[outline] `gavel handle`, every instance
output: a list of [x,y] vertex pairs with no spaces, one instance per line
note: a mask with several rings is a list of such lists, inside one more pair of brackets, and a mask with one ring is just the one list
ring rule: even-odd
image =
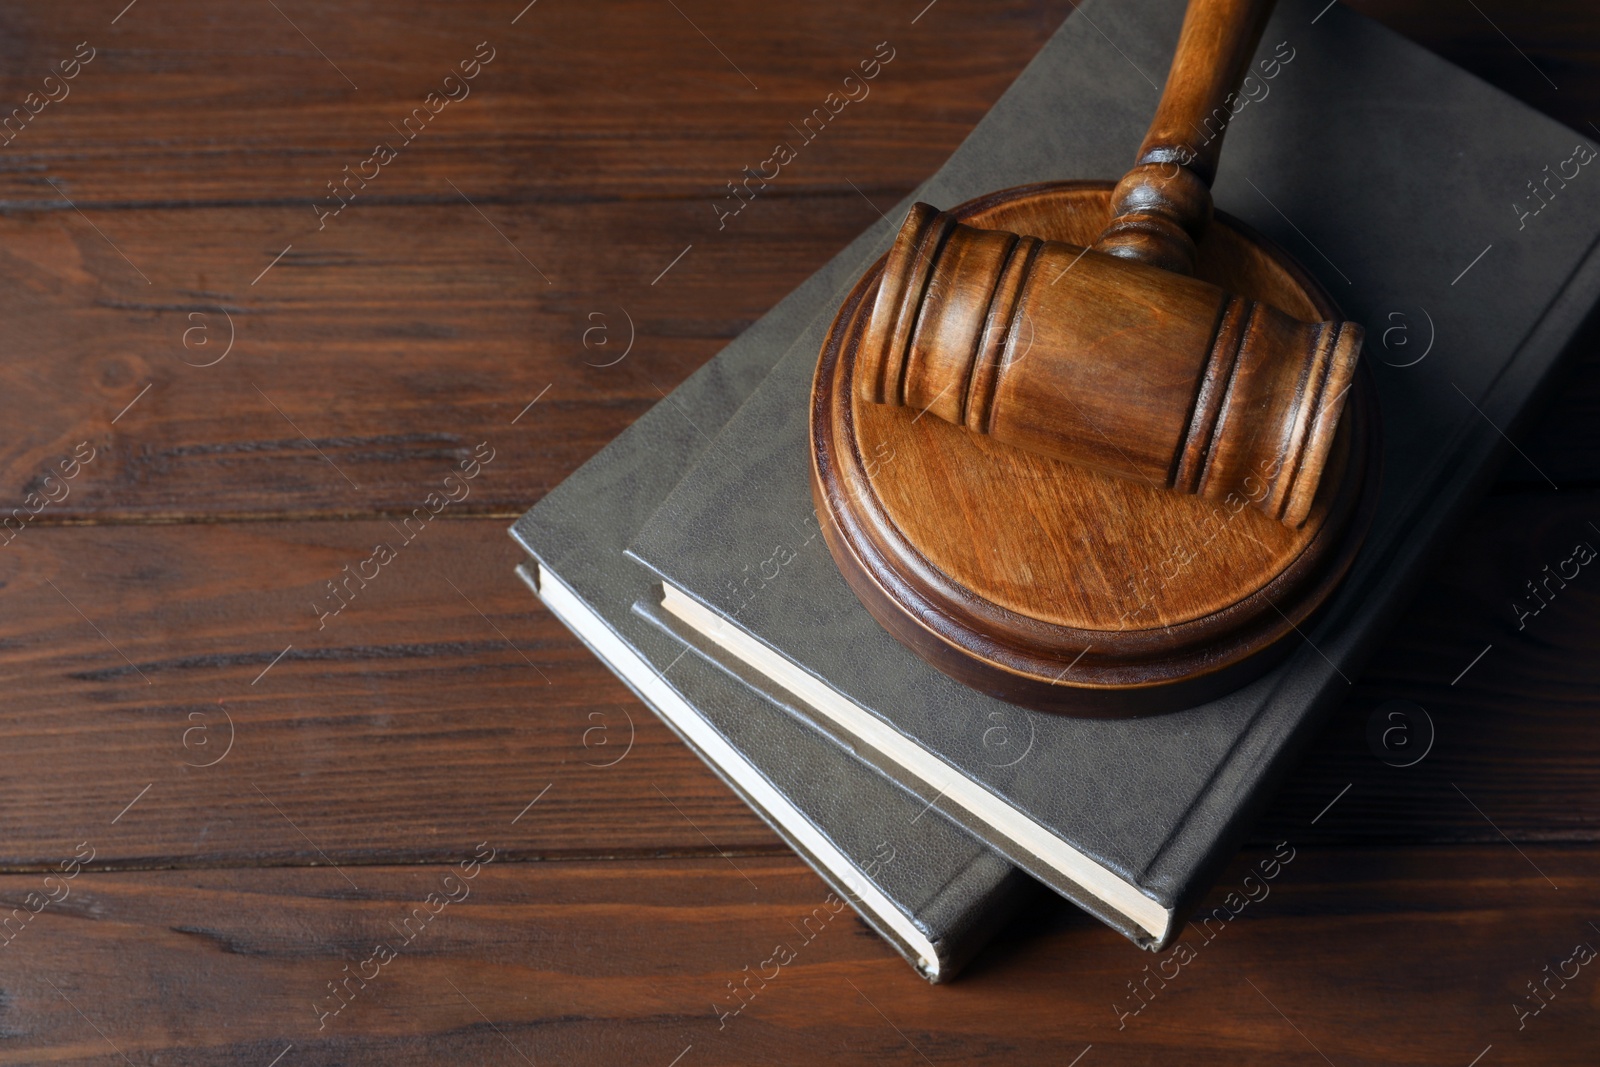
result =
[[1173,61],[1156,113],[1132,169],[1118,183],[1112,197],[1112,219],[1095,244],[1096,250],[1186,274],[1193,274],[1197,242],[1212,217],[1211,189],[1225,133],[1238,102],[1234,99],[1272,9],[1274,0],[1190,0]]

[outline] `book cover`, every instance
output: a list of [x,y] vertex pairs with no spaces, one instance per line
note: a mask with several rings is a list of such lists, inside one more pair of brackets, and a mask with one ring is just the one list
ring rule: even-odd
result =
[[[1520,414],[1600,293],[1600,201],[1583,195],[1593,143],[1361,16],[1334,4],[1284,2],[1263,35],[1254,82],[1247,81],[1214,190],[1217,205],[1290,250],[1369,331],[1366,356],[1381,395],[1384,475],[1379,511],[1351,574],[1282,665],[1231,695],[1186,711],[1123,722],[1075,719],[1028,711],[969,690],[928,666],[878,626],[847,587],[819,537],[800,547],[816,524],[808,482],[807,406],[811,375],[827,322],[815,321],[644,527],[630,551],[663,579],[666,608],[801,701],[807,712],[1040,879],[1144,945],[1164,946],[1237,842],[1253,813],[1348,684],[1449,524],[1485,479]],[[1088,1],[1058,32],[991,116],[1006,133],[978,167],[946,168],[918,197],[944,208],[999,187],[1050,179],[1115,178],[1133,157],[1159,93],[1149,77],[1167,69],[1183,14],[1182,0]]]
[[[856,273],[888,244],[888,224],[879,222],[524,515],[510,532],[534,559],[518,571],[544,602],[830,884],[871,925],[932,982],[949,979],[1036,886],[1030,879],[903,786],[808,726],[798,715],[738,678],[708,663],[629,608],[638,600],[657,598],[651,575],[623,555],[623,547],[716,432],[773,365],[805,322],[835,303]],[[741,1002],[734,995],[725,1006],[734,1012]]]

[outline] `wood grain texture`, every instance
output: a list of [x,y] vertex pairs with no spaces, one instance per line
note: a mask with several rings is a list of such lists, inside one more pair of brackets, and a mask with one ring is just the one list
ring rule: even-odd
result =
[[[330,7],[301,0],[221,11],[199,0],[178,0],[153,14],[136,6],[112,25],[118,7],[68,12],[41,4],[13,5],[3,15],[8,62],[0,75],[0,101],[15,107],[86,40],[98,53],[70,84],[70,96],[45,108],[7,147],[0,198],[10,209],[66,210],[51,178],[79,205],[189,207],[277,202],[293,206],[299,219],[285,239],[317,229],[312,203],[395,127],[486,41],[494,53],[463,99],[446,106],[327,231],[334,232],[367,205],[412,201],[459,202],[447,178],[475,198],[547,202],[655,201],[664,215],[663,230],[717,219],[707,204],[747,164],[755,164],[885,39],[896,53],[858,110],[852,104],[769,193],[774,197],[851,191],[828,166],[861,164],[864,190],[889,181],[909,187],[938,165],[1072,9],[1064,0],[1013,0],[912,25],[900,11],[777,0],[759,20],[740,10],[623,0],[600,7],[537,5],[512,22],[527,2],[445,7],[409,0],[391,4],[362,0]],[[952,48],[950,31],[969,47]]]
[[[1600,547],[1600,493],[1572,492],[1491,496],[1435,560],[1431,571],[1304,764],[1294,772],[1258,833],[1268,837],[1305,813],[1316,813],[1348,784],[1351,790],[1314,830],[1329,840],[1409,842],[1449,840],[1474,831],[1465,821],[1446,831],[1438,820],[1462,817],[1520,840],[1589,841],[1600,817],[1600,798],[1588,788],[1599,754],[1592,702],[1600,686],[1600,575],[1585,567],[1535,615],[1518,615],[1536,605],[1526,586],[1569,557],[1579,541]],[[1419,718],[1387,746],[1370,741],[1367,730],[1381,709],[1399,699],[1426,710],[1432,725]],[[1418,757],[1430,730],[1435,741],[1425,757],[1411,766],[1398,766]],[[1399,750],[1404,739],[1417,745],[1408,755]]]
[[[753,320],[943,159],[1071,7],[1064,0],[944,17],[970,52],[916,26],[912,38],[867,12],[782,7],[794,41],[775,56],[755,28],[731,18],[724,30],[788,74],[753,92],[707,46],[704,66],[678,65],[680,32],[699,38],[669,6],[635,2],[593,17],[552,7],[526,15],[531,55],[505,50],[411,150],[321,232],[311,204],[385,130],[482,38],[462,27],[430,39],[441,15],[422,5],[321,15],[341,32],[365,18],[387,56],[360,71],[319,40],[363,89],[351,90],[270,7],[219,17],[198,6],[142,22],[130,11],[72,91],[0,152],[0,260],[9,279],[0,303],[14,346],[38,357],[0,368],[0,413],[10,430],[0,456],[0,500],[18,506],[32,479],[80,439],[106,440],[110,464],[43,519],[389,513],[405,510],[433,460],[491,436],[510,450],[517,471],[470,506],[508,516],[524,509]],[[711,205],[789,122],[810,110],[833,83],[818,71],[856,64],[883,37],[907,41],[858,107],[853,105],[767,190],[721,230]],[[94,28],[24,4],[7,10],[16,64],[0,73],[5,100],[19,101]],[[1588,430],[1600,405],[1600,378],[1590,375],[1563,409],[1576,413],[1565,441],[1536,456],[1555,478],[1600,478],[1600,444]],[[1515,88],[1537,75],[1509,50],[1501,80]],[[630,317],[640,339],[627,359],[605,368],[625,347]],[[331,456],[365,492],[360,498],[315,450]],[[215,368],[185,366],[215,359],[232,331],[235,351]],[[548,385],[544,400],[508,434],[511,419]],[[149,383],[151,390],[112,428],[109,423]],[[653,287],[657,274],[691,243],[695,247]]]
[[[854,347],[853,393],[864,401],[914,409],[1017,448],[1218,504],[1237,497],[1288,526],[1300,527],[1311,512],[1362,350],[1363,329],[1351,321],[1315,321],[1336,311],[1325,297],[1315,309],[1301,291],[1310,276],[1278,262],[1287,258],[1237,230],[1203,254],[1243,261],[1229,272],[1243,282],[1236,292],[1215,285],[1216,267],[1192,277],[1200,251],[1189,247],[1183,274],[1090,248],[1080,227],[1061,222],[1111,211],[1116,191],[1072,184],[1002,190],[943,212],[926,203],[913,204],[884,260]],[[1105,210],[1062,210],[1058,201],[1078,197]],[[1006,224],[985,218],[1009,198]]]
[[[386,521],[30,528],[0,553],[0,670],[9,696],[0,719],[0,788],[9,799],[0,819],[5,868],[46,869],[153,786],[98,845],[102,862],[123,866],[324,862],[254,787],[258,787],[340,864],[434,858],[468,838],[482,807],[515,814],[547,785],[555,784],[505,848],[520,858],[697,851],[714,844],[742,852],[778,850],[777,839],[724,788],[572,636],[506,575],[518,556],[498,519],[451,520],[446,511],[320,631],[313,600],[379,539],[399,540]],[[1600,843],[1600,741],[1591,725],[1600,703],[1593,650],[1600,642],[1600,582],[1575,581],[1519,632],[1510,601],[1545,564],[1565,558],[1600,507],[1596,494],[1572,493],[1535,508],[1538,497],[1492,497],[1439,562],[1323,737],[1275,800],[1260,834],[1271,836],[1284,820],[1304,824],[1348,784],[1357,783],[1307,838],[1335,842],[1500,842],[1495,825],[1523,839]],[[1365,729],[1376,707],[1403,698],[1430,710],[1439,741],[1424,761],[1404,770],[1384,765],[1367,744]],[[218,700],[238,724],[237,748],[211,769],[228,736]],[[635,747],[615,767],[591,767],[614,760],[631,733]],[[1491,817],[1492,826],[1452,789],[1453,781]],[[1452,681],[1490,643],[1495,646],[1453,686]]]
[[[9,280],[0,301],[15,347],[38,355],[0,376],[0,418],[13,429],[0,456],[0,501],[18,500],[60,450],[87,438],[107,442],[105,478],[52,511],[52,518],[391,514],[407,508],[434,460],[489,437],[505,442],[514,472],[472,503],[481,512],[517,515],[803,279],[948,154],[1070,9],[1067,4],[1014,4],[964,18],[973,53],[958,60],[934,33],[873,12],[786,6],[767,13],[786,28],[780,47],[744,19],[641,2],[595,11],[535,6],[518,22],[486,5],[465,15],[419,3],[216,13],[200,3],[145,18],[136,6],[112,28],[39,8],[12,8],[0,99],[22,101],[86,35],[101,48],[60,103],[50,105],[0,151],[0,264]],[[338,203],[325,186],[359,163],[485,37],[500,48],[465,100],[450,105],[322,230],[314,205]],[[717,213],[737,181],[886,39],[894,55],[870,87],[733,219]],[[758,80],[757,92],[699,35],[696,24]],[[548,386],[551,392],[511,430],[511,421]],[[148,384],[151,390],[112,427],[109,423]]]
[[[631,203],[599,208],[561,205],[532,209],[480,204],[487,218],[460,201],[348,212],[319,248],[300,241],[252,287],[251,282],[289,242],[287,208],[197,210],[178,260],[158,255],[175,228],[169,211],[54,213],[0,221],[0,263],[19,282],[0,291],[0,313],[11,326],[13,345],[38,357],[0,367],[0,410],[14,428],[1,451],[4,510],[20,506],[33,483],[78,442],[90,440],[101,455],[47,518],[167,519],[198,516],[399,514],[415,506],[434,477],[486,439],[505,457],[463,506],[469,512],[516,515],[656,401],[834,250],[777,204],[747,211],[742,245],[703,242],[653,288],[649,283],[689,242],[636,245],[605,264],[589,264],[591,244],[623,246],[629,233],[659,226],[660,207]],[[839,229],[862,226],[872,210],[852,193],[807,214],[838,214]],[[729,290],[726,277],[769,273],[772,292]],[[88,223],[92,221],[158,283],[148,287]]]
[[[406,544],[389,521],[27,529],[0,553],[0,673],[8,697],[0,714],[1,863],[9,867],[51,865],[71,842],[92,838],[103,861],[121,866],[417,861],[457,850],[482,818],[509,820],[539,795],[538,806],[496,841],[510,856],[666,854],[718,847],[772,850],[777,840],[525,590],[510,571],[521,558],[500,520],[458,522],[441,516]],[[326,585],[373,556],[379,542],[398,551],[366,587],[351,581],[348,604],[321,627],[313,604],[338,605]]]
[[1193,273],[1197,248],[1212,216],[1211,186],[1241,82],[1249,70],[1274,0],[1201,0],[1189,4],[1157,109],[1132,167],[1112,192],[1111,220],[1093,245],[1097,250],[1185,274]]
[[[956,986],[930,989],[848,910],[799,934],[795,922],[829,906],[827,891],[793,858],[715,859],[518,864],[499,857],[463,881],[453,865],[362,868],[353,889],[328,870],[80,873],[62,903],[45,908],[5,948],[3,1063],[151,1062],[288,1064],[571,1063],[923,1063],[1065,1064],[1087,1048],[1097,1063],[1283,1064],[1312,1062],[1465,1064],[1491,1044],[1499,1064],[1591,1064],[1600,1044],[1591,1018],[1600,998],[1590,965],[1520,1029],[1513,1004],[1529,1003],[1525,984],[1598,937],[1591,928],[1600,862],[1592,852],[1532,846],[1527,859],[1559,879],[1554,891],[1508,845],[1441,848],[1422,853],[1299,846],[1291,840],[1278,854],[1291,857],[1246,905],[1225,903],[1272,852],[1244,852],[1201,911],[1224,913],[1159,957],[1144,953],[1058,901],[1020,917]],[[733,1013],[728,983],[758,968],[781,943],[795,955]],[[38,889],[37,875],[0,878],[0,898],[9,904]],[[396,952],[381,968],[367,963],[379,942]],[[329,988],[354,972],[371,980],[349,982],[341,1002]],[[455,897],[428,917],[427,894]]]
[[[81,440],[97,455],[0,555],[0,900],[20,908],[82,840],[97,848],[93,868],[0,951],[0,1063],[166,1064],[639,1063],[991,1062],[1094,1063],[1322,1063],[1442,1063],[1594,1062],[1592,967],[1520,1033],[1511,1004],[1584,933],[1600,861],[1599,587],[1577,581],[1518,632],[1509,599],[1600,512],[1600,346],[1580,349],[1551,409],[1513,437],[1561,492],[1517,456],[1255,832],[1301,849],[1263,902],[1252,904],[1121,1032],[1113,1009],[1153,959],[1061,904],[1028,913],[953,987],[929,989],[854,919],[827,932],[721,1032],[712,999],[827,897],[825,888],[512,578],[504,519],[532,503],[941,163],[1071,9],[1070,0],[865,7],[780,1],[756,12],[695,2],[576,5],[456,5],[140,2],[132,9],[13,3],[0,12],[0,99],[15,107],[84,39],[100,50],[72,86],[0,153],[0,300],[9,346],[0,367],[0,515],[41,490]],[[1578,129],[1600,112],[1600,37],[1592,4],[1360,3],[1359,7]],[[498,457],[324,632],[309,598],[487,439]],[[722,231],[712,203],[883,39],[899,50],[872,90]],[[497,58],[363,196],[318,232],[313,200],[485,38]],[[499,857],[367,991],[319,1034],[312,1002],[485,839]],[[1381,764],[1364,734],[1374,708],[1400,697],[1433,713],[1437,745],[1409,769]],[[594,743],[626,733],[631,715],[637,740],[622,763],[600,770]],[[210,769],[222,732],[217,699],[239,717],[238,747]],[[1217,884],[1225,895],[1265,853],[1247,850]],[[205,369],[219,349],[227,310],[240,328],[234,352]],[[612,367],[624,334],[624,309],[639,343]],[[1500,830],[1562,888],[1552,891]]]
[[[1264,671],[1336,586],[1359,548],[1376,503],[1380,431],[1370,381],[1360,378],[1340,432],[1325,427],[1332,462],[1300,525],[1276,521],[1280,508],[1251,508],[1274,496],[1272,470],[1232,469],[1241,481],[1217,503],[1001,442],[1007,435],[969,431],[1001,417],[1001,392],[1010,378],[1043,374],[1040,395],[1071,398],[1071,408],[1039,423],[1075,422],[1098,432],[1105,451],[1126,454],[1111,434],[1140,424],[1143,378],[1124,383],[1071,381],[1073,345],[1053,346],[1041,312],[1040,351],[1013,357],[1025,367],[983,375],[992,351],[964,375],[927,372],[962,360],[933,354],[964,347],[927,341],[953,317],[982,322],[940,285],[939,261],[972,262],[982,251],[925,249],[958,221],[1056,241],[1086,243],[1105,218],[1109,184],[1063,181],[994,192],[939,215],[918,204],[891,253],[859,281],[834,320],[818,361],[810,400],[811,486],[831,554],[858,597],[883,626],[938,670],[998,698],[1063,714],[1111,717],[1173,710],[1215,696]],[[1223,282],[1249,299],[1275,302],[1305,319],[1332,319],[1334,303],[1313,279],[1234,220],[1222,217],[1207,236],[1192,284]],[[951,391],[965,393],[934,418],[922,417]],[[1149,443],[1130,430],[1128,448]],[[928,377],[948,379],[937,393]]]

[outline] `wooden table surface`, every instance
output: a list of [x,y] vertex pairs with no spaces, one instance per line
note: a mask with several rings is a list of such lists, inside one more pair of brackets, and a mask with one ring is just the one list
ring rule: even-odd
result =
[[[1509,605],[1527,580],[1600,532],[1600,353],[1579,345],[1545,415],[1512,431],[1520,451],[1474,514],[1215,891],[1218,900],[1278,840],[1297,857],[1271,889],[1119,1029],[1115,1009],[1154,959],[1064,903],[1046,900],[1019,917],[954,985],[930,988],[856,919],[833,926],[722,1030],[712,1002],[827,889],[514,579],[508,524],[941,163],[1065,17],[1072,0],[957,0],[861,5],[775,0],[757,7],[690,0],[443,4],[113,0],[0,5],[1,101],[26,108],[0,136],[0,310],[8,345],[0,370],[0,489],[17,519],[0,536],[0,898],[9,910],[0,960],[0,1063],[208,1064],[615,1063],[658,1065],[821,1063],[1594,1064],[1600,1053],[1600,967],[1547,983],[1581,943],[1600,945],[1600,578],[1575,581],[1520,631]],[[1362,0],[1362,9],[1587,135],[1600,117],[1600,15],[1590,0]],[[887,39],[897,55],[871,93],[724,230],[710,205],[836,78]],[[474,449],[491,458],[470,488],[336,615],[319,619],[328,581],[356,565]],[[470,888],[334,1016],[330,988],[474,852],[491,857]],[[1428,757],[1408,768],[1385,765],[1366,741],[1373,710],[1391,698],[1418,702],[1437,728]],[[351,196],[332,193],[430,92],[461,92]],[[464,86],[445,76],[476,56],[477,76]]]

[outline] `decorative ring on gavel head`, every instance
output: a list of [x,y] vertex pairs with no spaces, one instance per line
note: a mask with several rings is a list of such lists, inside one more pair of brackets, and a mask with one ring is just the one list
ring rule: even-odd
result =
[[915,408],[1007,444],[1210,500],[1241,499],[1288,525],[1299,526],[1310,511],[1360,352],[1364,330],[1354,322],[1303,323],[1270,306],[1233,295],[1199,279],[1068,244],[965,225],[921,202],[913,207],[888,255],[878,293],[857,352],[855,389],[862,400]]

